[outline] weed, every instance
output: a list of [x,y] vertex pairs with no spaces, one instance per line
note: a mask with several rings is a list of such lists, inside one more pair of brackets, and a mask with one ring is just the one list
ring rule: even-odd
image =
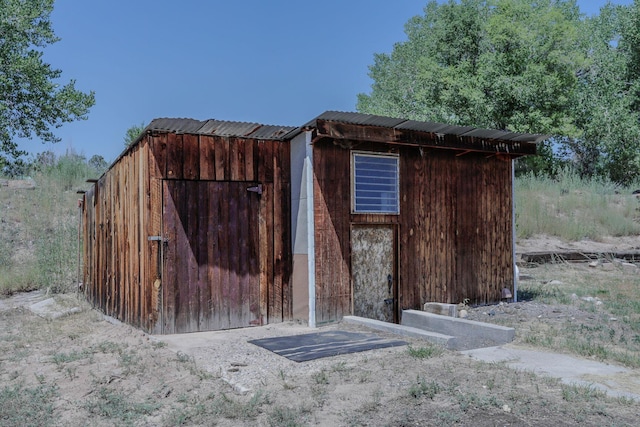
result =
[[73,366],[74,367],[69,366],[65,368],[65,373],[66,375],[71,381],[77,378],[77,367]]
[[168,345],[166,342],[162,341],[153,341],[151,344],[154,349],[158,349],[167,347]]
[[501,407],[502,403],[498,401],[496,397],[492,395],[488,396],[481,396],[474,392],[470,392],[468,393],[460,393],[456,396],[461,410],[465,412],[472,408],[478,408],[480,409],[492,407]]
[[54,424],[53,413],[53,403],[58,393],[57,388],[43,384],[41,384],[33,388],[27,388],[22,385],[6,386],[0,389],[0,412],[3,426],[48,426]]
[[409,355],[415,358],[423,359],[440,356],[443,352],[443,349],[441,347],[433,345],[416,348],[410,345],[407,347]]
[[135,402],[131,401],[131,396],[122,392],[111,390],[105,387],[101,387],[95,397],[86,401],[82,406],[91,414],[103,417],[111,421],[119,421],[126,424],[132,424],[138,419],[144,415],[148,415],[159,409],[161,405],[155,401]]
[[121,351],[119,358],[119,366],[124,369],[124,374],[128,375],[134,372],[138,369],[144,367],[141,363],[141,359],[139,355],[135,351],[131,350],[132,351]]
[[364,370],[359,373],[358,379],[360,383],[365,383],[371,381],[371,372],[367,370]]
[[441,390],[440,386],[437,382],[433,381],[428,382],[419,376],[418,375],[416,383],[411,386],[409,390],[409,394],[415,398],[420,398],[418,397],[425,396],[429,398],[429,399],[433,399]]
[[461,418],[459,414],[453,413],[446,411],[441,411],[443,412],[438,412],[436,415],[437,420],[445,425],[452,425],[460,423]]
[[606,397],[606,393],[591,386],[578,385],[574,384],[566,385],[568,384],[562,384],[561,389],[563,399],[568,402],[585,401],[591,401],[597,399],[602,399]]
[[345,361],[341,361],[333,365],[332,366],[331,368],[333,372],[344,372],[348,369]]
[[311,397],[316,403],[317,407],[322,407],[327,400],[328,396],[327,387],[318,384],[314,384],[310,387],[311,393]]
[[298,408],[293,408],[276,406],[275,408],[268,413],[268,420],[269,426],[277,427],[296,427],[304,425],[301,421],[305,419],[305,415],[310,411],[304,407]]
[[268,400],[262,391],[258,391],[250,398],[248,402],[242,402],[231,397],[223,393],[217,398],[213,402],[212,408],[215,415],[230,419],[246,420],[255,419],[259,413],[262,405],[269,402]]
[[193,358],[187,354],[184,353],[180,351],[178,351],[176,355],[176,360],[181,363],[191,363],[193,362]]
[[380,408],[381,398],[383,394],[381,390],[377,390],[372,394],[372,398],[371,401],[366,403],[361,407],[361,411],[365,413],[378,411]]
[[104,341],[93,347],[93,351],[100,352],[105,354],[110,353],[119,353],[123,351],[123,346],[120,344],[110,341]]
[[56,353],[52,355],[52,360],[57,366],[58,370],[62,370],[64,364],[92,357],[92,352],[83,350],[81,351],[72,351],[68,353]]
[[326,371],[324,369],[320,371],[313,374],[312,376],[316,384],[323,385],[329,384],[329,378]]

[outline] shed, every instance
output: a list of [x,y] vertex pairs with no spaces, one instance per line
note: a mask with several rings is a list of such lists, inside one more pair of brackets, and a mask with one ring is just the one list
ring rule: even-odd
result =
[[90,302],[105,313],[150,332],[162,334],[227,329],[291,320],[290,203],[289,145],[286,135],[296,128],[216,120],[156,119],[149,124],[139,138],[124,151],[108,170],[84,196],[83,211],[84,260],[83,264],[85,293]]
[[503,287],[514,293],[513,158],[536,153],[536,143],[547,136],[525,134],[361,114],[329,111],[306,123],[291,142],[293,211],[292,216],[294,317],[307,318],[311,325],[335,321],[349,314],[391,322],[399,322],[403,309],[422,309],[425,302],[460,303],[485,303],[501,301]]
[[155,119],[84,196],[83,211],[84,258],[83,269],[85,292],[89,302],[106,313],[155,334],[227,329],[300,319],[311,326],[339,320],[350,314],[398,323],[403,309],[419,309],[426,301],[483,303],[500,300],[503,287],[514,290],[513,211],[513,158],[536,153],[536,142],[545,136],[414,121],[355,113],[326,112],[302,126],[292,127],[212,120]]

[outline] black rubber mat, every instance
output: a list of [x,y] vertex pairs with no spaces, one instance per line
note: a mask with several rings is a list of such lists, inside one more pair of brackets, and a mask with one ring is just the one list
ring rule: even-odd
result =
[[302,362],[321,358],[370,350],[375,349],[406,345],[405,341],[384,339],[374,334],[361,333],[342,331],[328,331],[324,332],[252,340],[248,342],[264,348],[296,362]]

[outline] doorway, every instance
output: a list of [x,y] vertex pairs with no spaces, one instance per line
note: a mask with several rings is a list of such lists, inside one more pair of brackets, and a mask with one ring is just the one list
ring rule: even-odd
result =
[[351,231],[351,256],[353,295],[353,315],[388,322],[397,323],[397,295],[395,227],[391,225],[353,225]]

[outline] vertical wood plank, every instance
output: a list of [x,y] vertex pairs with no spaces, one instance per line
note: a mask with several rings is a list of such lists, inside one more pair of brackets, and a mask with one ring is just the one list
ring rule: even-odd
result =
[[229,138],[217,137],[215,140],[215,172],[216,180],[221,181],[229,180],[231,176],[229,166]]
[[283,300],[284,250],[282,242],[283,214],[282,207],[283,199],[286,195],[283,194],[281,157],[277,146],[274,150],[273,164],[274,173],[273,196],[273,209],[272,213],[273,229],[272,235],[274,260],[273,287],[271,299],[271,313],[269,323],[282,322],[283,316]]
[[254,158],[255,140],[249,139],[244,141],[244,147],[245,151],[244,156],[244,177],[245,181],[252,182],[257,180],[255,178],[256,174],[254,168]]
[[[219,267],[220,275],[221,297],[221,314],[220,319],[222,328],[227,329],[231,327],[230,300],[233,294],[231,282],[230,263],[230,242],[228,238],[230,231],[224,227],[228,227],[231,216],[230,207],[225,209],[224,203],[219,203],[220,211],[219,216],[220,220],[218,228],[220,253]],[[229,200],[231,197],[228,184],[220,187],[221,200]]]
[[165,245],[164,266],[162,290],[163,294],[163,333],[176,333],[176,293],[177,283],[176,270],[178,260],[176,256],[178,252],[176,234],[176,225],[177,215],[175,203],[174,204],[171,188],[175,185],[174,181],[164,181],[163,182],[163,220],[164,235],[167,241]]
[[200,174],[199,178],[202,180],[216,180],[215,169],[216,165],[215,160],[215,155],[214,138],[209,135],[199,135],[199,145],[200,149],[199,156],[199,168]]
[[211,295],[211,289],[209,283],[209,261],[210,257],[209,253],[211,249],[208,241],[209,237],[212,233],[211,226],[211,216],[209,211],[211,192],[211,183],[204,181],[197,183],[197,191],[195,195],[198,206],[197,224],[195,233],[197,269],[198,307],[198,331],[210,330],[210,319],[212,310]]
[[198,135],[192,134],[183,134],[182,139],[183,165],[183,179],[190,180],[196,180],[200,178],[200,148]]
[[174,133],[169,133],[167,136],[167,142],[166,144],[167,148],[166,153],[167,157],[166,162],[166,170],[164,176],[167,179],[183,179],[183,166],[184,164],[183,159],[184,155],[183,148],[183,135],[178,135]]
[[269,184],[264,184],[264,190],[263,195],[259,200],[259,212],[258,221],[259,225],[258,230],[259,235],[258,242],[259,270],[259,276],[258,280],[259,286],[259,318],[263,324],[268,322],[269,306],[269,279],[267,275],[267,266],[269,261],[268,256],[269,252],[268,248],[269,242],[267,231],[267,220],[268,216],[267,203],[267,199],[273,191]]

